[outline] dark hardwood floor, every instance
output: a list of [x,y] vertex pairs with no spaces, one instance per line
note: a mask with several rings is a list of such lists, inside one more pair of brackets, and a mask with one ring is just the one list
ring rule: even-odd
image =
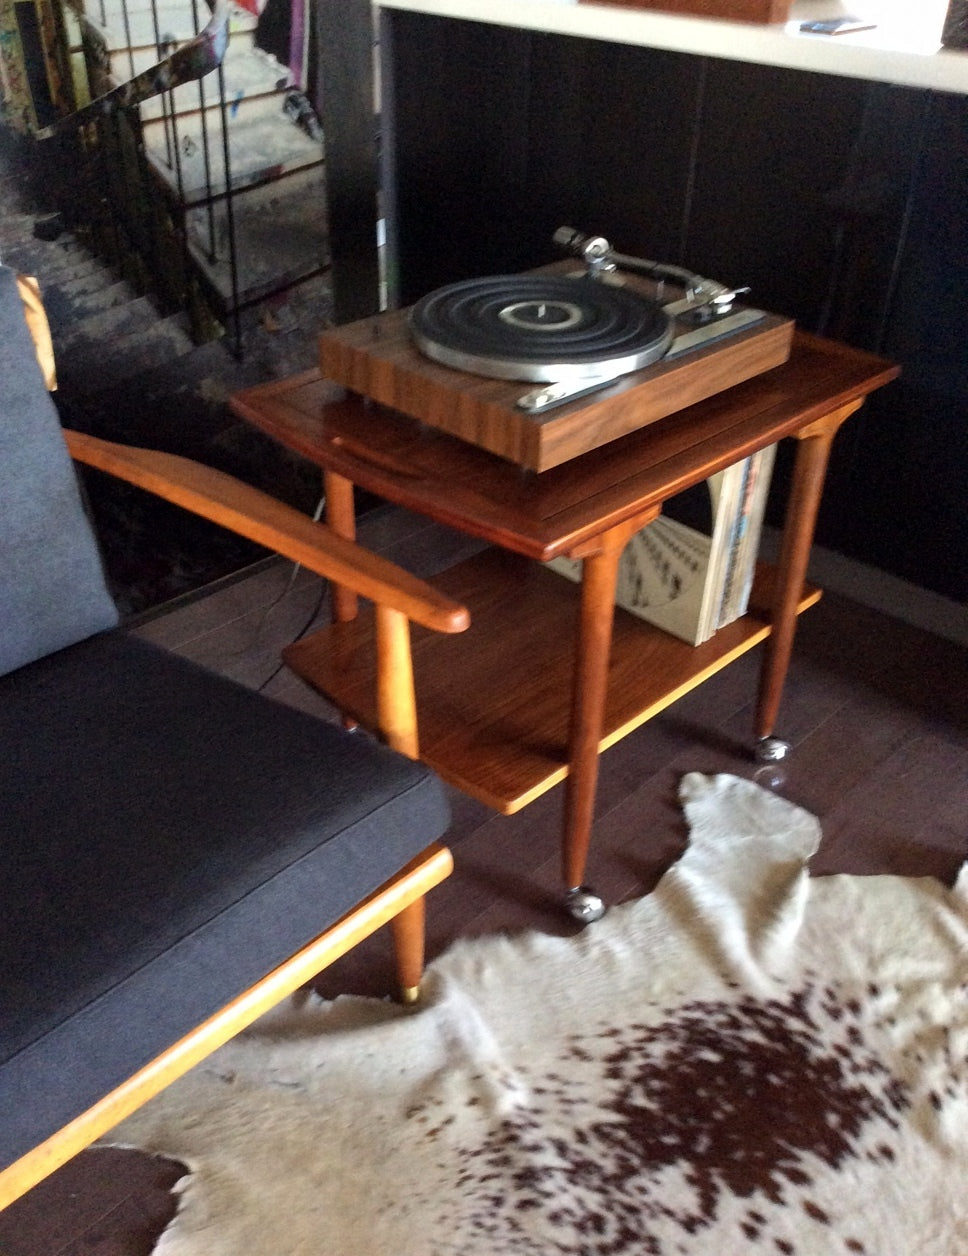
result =
[[[760,651],[751,652],[604,755],[588,880],[612,902],[646,893],[685,846],[686,830],[676,799],[677,781],[689,770],[755,776],[821,817],[825,840],[812,866],[816,873],[931,875],[950,883],[968,854],[968,667],[965,647],[838,595],[828,595],[802,618],[778,730],[795,744],[794,755],[778,769],[757,769],[749,757],[751,706]],[[499,817],[467,798],[453,794],[455,873],[429,899],[428,936],[431,957],[457,937],[529,926],[562,934],[575,930],[558,909],[561,789],[554,790],[514,817]],[[175,1208],[169,1189],[181,1174],[177,1166],[133,1153],[98,1148],[84,1153],[0,1216],[0,1256],[146,1256]],[[326,706],[286,671],[277,671],[279,647],[326,610],[316,581],[278,562],[139,626],[139,632],[287,701],[322,711]],[[395,511],[378,510],[363,519],[360,538],[424,575],[449,563],[467,544],[450,533]],[[344,991],[384,995],[392,986],[389,940],[380,934],[320,977],[317,987],[328,997]]]

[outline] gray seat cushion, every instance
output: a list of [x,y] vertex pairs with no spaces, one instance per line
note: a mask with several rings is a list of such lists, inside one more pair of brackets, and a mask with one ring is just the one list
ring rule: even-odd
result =
[[95,636],[0,678],[0,827],[4,857],[0,941],[0,1165],[5,1165],[45,1138],[322,931],[441,835],[448,821],[446,797],[433,774],[367,738],[282,706],[118,631]]

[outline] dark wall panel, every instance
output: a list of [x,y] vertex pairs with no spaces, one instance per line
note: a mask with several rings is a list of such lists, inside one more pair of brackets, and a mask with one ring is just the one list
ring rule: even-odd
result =
[[373,106],[373,30],[370,0],[315,0],[312,27],[315,47],[315,94],[326,137],[327,212],[332,260],[331,275],[335,321],[343,323],[375,312],[379,307],[379,279],[375,222],[377,213],[378,171]]
[[561,37],[532,35],[485,25],[394,12],[386,26],[394,107],[393,135],[401,299],[407,303],[440,284],[461,278],[529,267],[556,257],[550,235],[563,224],[612,236],[621,251],[638,250],[665,260],[679,248],[701,63],[675,54],[651,54],[646,90],[630,92],[626,81],[643,70],[637,51]]
[[[753,302],[796,318],[801,325],[895,357],[904,374],[847,424],[836,443],[817,537],[824,543],[958,599],[968,598],[968,539],[964,485],[968,480],[968,340],[961,329],[968,270],[968,100],[909,89],[394,12],[392,67],[397,99],[393,122],[399,195],[396,218],[404,302],[450,280],[530,267],[555,255],[548,238],[561,223],[608,236],[620,251],[682,264],[723,281],[751,286]],[[789,469],[786,455],[778,466],[774,521]]]
[[867,420],[864,458],[857,460],[849,492],[852,509],[844,540],[847,549],[916,583],[921,583],[957,600],[968,600],[968,335],[965,330],[965,293],[968,288],[968,99],[938,93],[925,98],[925,127],[920,147],[909,216],[900,245],[896,286],[886,312],[883,351],[903,364],[903,375],[884,397],[872,399]]
[[642,50],[547,35],[532,39],[532,107],[529,123],[529,227],[546,253],[551,232],[563,224],[608,237],[620,251],[674,262],[680,259],[697,112],[701,98],[703,66],[698,60],[673,53],[653,52],[643,61]]
[[835,215],[829,199],[844,178],[851,142],[863,110],[865,85],[851,80],[825,79],[775,68],[710,60],[698,142],[694,196],[690,209],[685,251],[688,266],[731,283],[750,285],[752,301],[793,317],[811,329],[817,326],[829,286],[835,258]]
[[526,194],[530,45],[499,27],[415,17],[403,22],[396,13],[385,25],[385,43],[393,68],[389,88],[394,102],[395,125],[388,139],[395,147],[395,209],[399,225],[398,256],[402,300],[406,303],[445,282],[491,271],[497,258],[501,267],[520,268],[528,264],[526,244],[522,242],[522,205]]

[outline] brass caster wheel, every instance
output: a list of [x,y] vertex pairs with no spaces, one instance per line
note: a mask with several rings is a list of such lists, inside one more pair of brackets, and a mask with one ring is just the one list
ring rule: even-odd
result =
[[787,757],[792,748],[789,743],[777,737],[770,736],[759,739],[754,752],[754,756],[757,762],[763,764],[777,763]]
[[569,889],[566,893],[564,899],[565,909],[571,917],[580,923],[585,924],[598,920],[605,914],[605,904],[601,898],[587,887],[581,886]]

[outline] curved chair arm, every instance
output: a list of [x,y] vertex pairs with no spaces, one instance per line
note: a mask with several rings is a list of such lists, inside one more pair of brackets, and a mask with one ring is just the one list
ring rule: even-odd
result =
[[189,459],[158,451],[125,446],[67,429],[65,437],[72,458],[130,482],[252,540],[381,605],[400,611],[409,619],[431,629],[447,633],[461,632],[470,624],[468,610],[398,566],[345,539],[291,507],[229,475]]
[[371,600],[376,605],[378,709],[381,731],[389,744],[412,758],[418,757],[416,711],[409,637],[409,620],[444,633],[462,632],[471,622],[467,609],[391,562],[343,538],[293,508],[224,473],[183,457],[153,450],[124,446],[68,429],[63,432],[72,458],[136,485],[266,547],[320,575]]

